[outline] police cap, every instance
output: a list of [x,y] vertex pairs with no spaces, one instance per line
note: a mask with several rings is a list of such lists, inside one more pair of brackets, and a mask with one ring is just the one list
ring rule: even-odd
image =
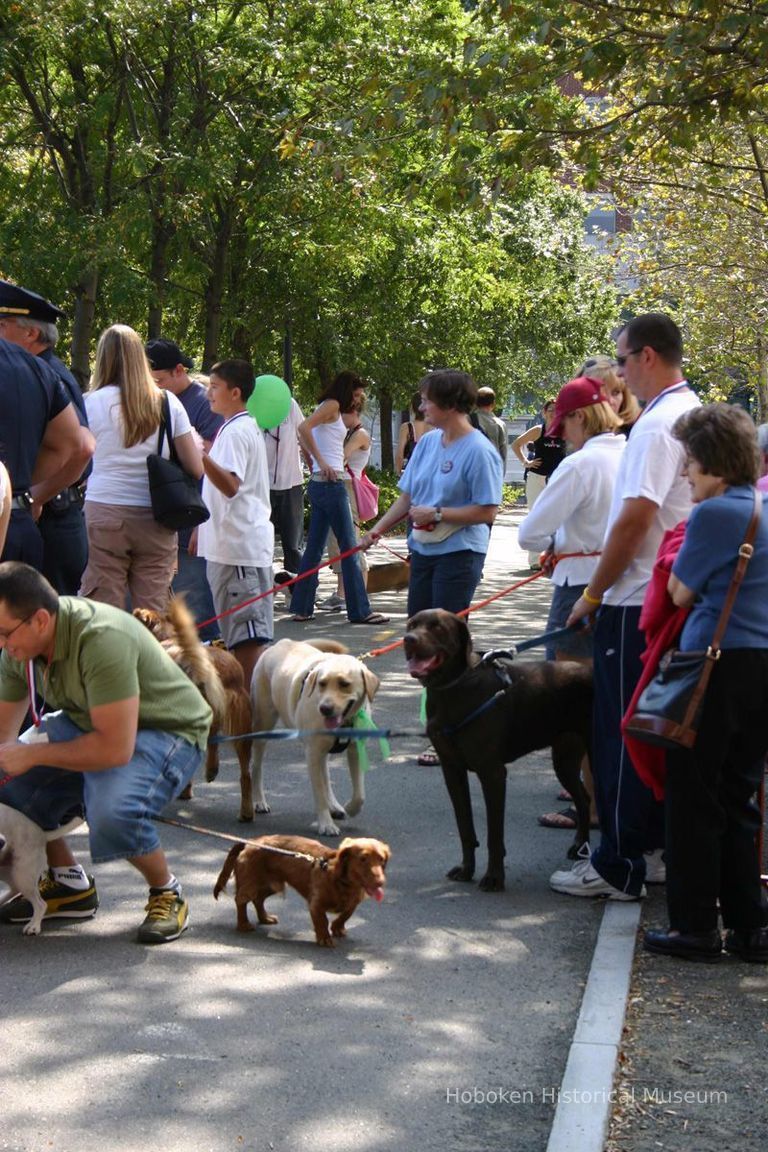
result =
[[65,316],[64,312],[43,297],[22,287],[5,280],[0,280],[0,318],[7,316],[32,319],[56,324],[57,320]]

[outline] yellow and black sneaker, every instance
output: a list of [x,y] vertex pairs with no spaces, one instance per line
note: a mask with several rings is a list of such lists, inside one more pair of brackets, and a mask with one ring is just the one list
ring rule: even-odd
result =
[[[51,871],[47,870],[41,877],[39,884],[40,895],[46,902],[46,910],[42,919],[85,919],[94,917],[99,905],[99,900],[93,876],[88,877],[89,885],[87,889],[76,889],[55,880]],[[18,895],[0,907],[0,923],[25,923],[32,918],[32,907],[25,897]]]
[[147,915],[138,930],[138,941],[147,944],[158,944],[172,941],[178,938],[189,926],[189,906],[179,891],[173,889],[167,890],[150,890],[149,899],[145,909]]

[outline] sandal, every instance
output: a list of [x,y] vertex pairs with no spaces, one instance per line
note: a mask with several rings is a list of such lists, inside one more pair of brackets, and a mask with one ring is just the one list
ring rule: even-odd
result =
[[[577,815],[575,807],[571,806],[557,812],[544,814],[537,819],[540,826],[561,830],[576,830],[576,823]],[[599,827],[598,821],[590,821],[590,828],[595,829]]]
[[367,617],[361,620],[354,620],[349,622],[356,625],[377,625],[386,623],[390,621],[390,617],[389,617],[377,612],[373,612]]
[[564,788],[559,791],[556,797],[558,801],[567,802],[571,802],[573,798],[569,791]]
[[557,829],[570,830],[572,831],[576,829],[576,812],[575,808],[569,807],[557,812],[546,813],[538,817],[538,824],[543,827]]
[[417,765],[425,767],[432,767],[440,765],[439,757],[433,748],[430,747],[418,755],[417,760]]

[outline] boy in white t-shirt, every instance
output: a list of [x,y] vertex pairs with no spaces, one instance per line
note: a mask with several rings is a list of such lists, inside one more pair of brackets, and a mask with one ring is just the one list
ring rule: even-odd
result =
[[245,406],[254,389],[254,370],[247,361],[232,359],[216,363],[210,371],[209,396],[211,410],[226,420],[204,458],[203,498],[211,513],[210,519],[198,528],[197,554],[206,558],[206,571],[218,615],[256,597],[261,598],[220,619],[222,637],[243,668],[246,686],[250,685],[252,674],[261,652],[273,640],[273,596],[264,594],[272,588],[274,530],[270,520],[270,494],[266,452],[262,433]]

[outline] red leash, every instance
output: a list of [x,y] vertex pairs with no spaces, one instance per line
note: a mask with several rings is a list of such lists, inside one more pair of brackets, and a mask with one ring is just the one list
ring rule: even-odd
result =
[[323,568],[346,558],[362,550],[362,544],[356,546],[329,559],[285,582],[274,586],[267,591],[244,601],[227,610],[204,621],[197,625],[198,630],[231,614],[235,613],[244,607],[252,604],[268,596],[274,595],[290,587],[294,584],[318,572]]

